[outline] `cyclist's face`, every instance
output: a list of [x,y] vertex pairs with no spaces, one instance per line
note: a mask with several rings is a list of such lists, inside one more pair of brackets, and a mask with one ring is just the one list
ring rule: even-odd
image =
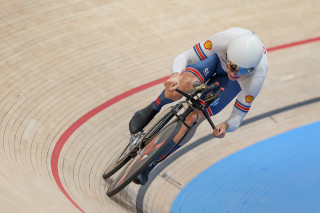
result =
[[241,77],[240,76],[249,74],[250,73],[254,71],[254,68],[244,68],[240,67],[237,65],[233,63],[228,59],[228,54],[226,57],[226,69],[228,73],[229,79],[233,81],[234,81]]

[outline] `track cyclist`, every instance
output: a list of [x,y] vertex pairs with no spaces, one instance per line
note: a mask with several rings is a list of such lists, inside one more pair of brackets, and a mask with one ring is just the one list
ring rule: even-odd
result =
[[[136,112],[129,123],[129,129],[131,134],[135,134],[142,130],[154,117],[160,110],[165,105],[181,99],[182,95],[174,90],[177,88],[187,93],[192,92],[194,82],[199,81],[203,84],[208,81],[217,82],[225,89],[218,99],[207,108],[207,112],[211,116],[215,115],[228,105],[237,96],[232,113],[227,120],[217,125],[212,135],[217,138],[223,138],[227,132],[232,132],[239,128],[242,121],[248,112],[254,100],[260,91],[264,82],[268,69],[267,56],[267,52],[263,44],[257,35],[253,32],[247,29],[239,28],[231,28],[215,34],[207,40],[196,45],[176,57],[172,66],[172,73],[170,77],[164,84],[165,88],[156,100],[144,108]],[[188,142],[192,137],[200,123],[205,119],[204,115],[199,111],[200,115],[198,122],[188,133],[184,138],[188,127],[182,126],[179,132],[163,151],[159,157],[159,159],[166,154],[183,138],[177,149]],[[149,167],[139,174],[133,182],[137,184],[145,185],[147,183],[149,174],[156,165],[154,162]],[[187,118],[185,122],[189,125],[193,124],[196,120],[196,113],[192,112]],[[207,94],[201,94],[201,100]]]

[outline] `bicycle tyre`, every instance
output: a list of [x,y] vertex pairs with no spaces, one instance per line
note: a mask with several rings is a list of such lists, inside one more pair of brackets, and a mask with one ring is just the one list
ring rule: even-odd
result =
[[131,157],[130,153],[126,153],[126,156],[122,157],[123,153],[128,149],[129,145],[130,144],[128,144],[119,157],[113,160],[113,161],[108,167],[103,174],[103,177],[105,180],[111,176],[124,166],[132,157]]
[[160,131],[152,140],[142,149],[138,155],[131,160],[131,161],[121,172],[115,179],[109,187],[106,194],[110,197],[114,195],[120,191],[133,181],[135,177],[139,174],[149,165],[154,161],[169,142],[173,139],[180,129],[182,125],[182,121],[176,121]]

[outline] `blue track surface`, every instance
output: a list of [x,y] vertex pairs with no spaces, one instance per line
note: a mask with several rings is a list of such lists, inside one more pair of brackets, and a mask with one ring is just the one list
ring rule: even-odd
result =
[[251,212],[255,213],[266,212],[289,212],[291,213],[296,212],[307,213],[320,212],[320,121],[315,123],[292,130],[263,141],[240,151],[218,162],[200,174],[182,189],[172,204],[170,212],[173,213],[181,212],[182,213],[215,212],[219,213],[224,212]]

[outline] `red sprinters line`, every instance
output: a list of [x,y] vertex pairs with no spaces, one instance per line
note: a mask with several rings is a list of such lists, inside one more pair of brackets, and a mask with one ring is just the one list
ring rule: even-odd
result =
[[268,52],[274,51],[278,50],[292,47],[300,45],[309,43],[313,42],[320,41],[320,37],[316,37],[316,38],[309,39],[296,42],[294,42],[286,44],[273,47],[269,48],[267,48]]
[[85,211],[83,210],[77,205],[66,191],[62,183],[61,182],[58,169],[58,162],[61,151],[64,145],[71,135],[81,126],[90,119],[103,110],[124,99],[134,94],[147,89],[153,86],[161,83],[168,79],[170,77],[164,77],[148,83],[135,88],[121,94],[107,101],[106,102],[90,111],[80,118],[67,129],[61,136],[56,144],[52,154],[51,161],[51,168],[53,176],[58,186],[62,192],[80,211],[84,213]]
[[[164,82],[170,77],[168,76],[161,78],[156,80],[142,85],[127,91],[107,101],[106,102],[90,111],[81,117],[66,130],[59,139],[56,144],[52,154],[51,161],[51,168],[53,176],[57,184],[61,191],[69,200],[72,204],[82,212],[85,213],[85,211],[80,208],[70,196],[66,190],[61,182],[58,169],[58,162],[61,151],[63,147],[66,142],[75,131],[86,122],[97,114],[111,106],[116,103],[137,93]],[[270,52],[291,47],[313,42],[320,41],[320,36],[315,38],[309,39],[277,46],[269,48],[267,48],[269,53]]]

